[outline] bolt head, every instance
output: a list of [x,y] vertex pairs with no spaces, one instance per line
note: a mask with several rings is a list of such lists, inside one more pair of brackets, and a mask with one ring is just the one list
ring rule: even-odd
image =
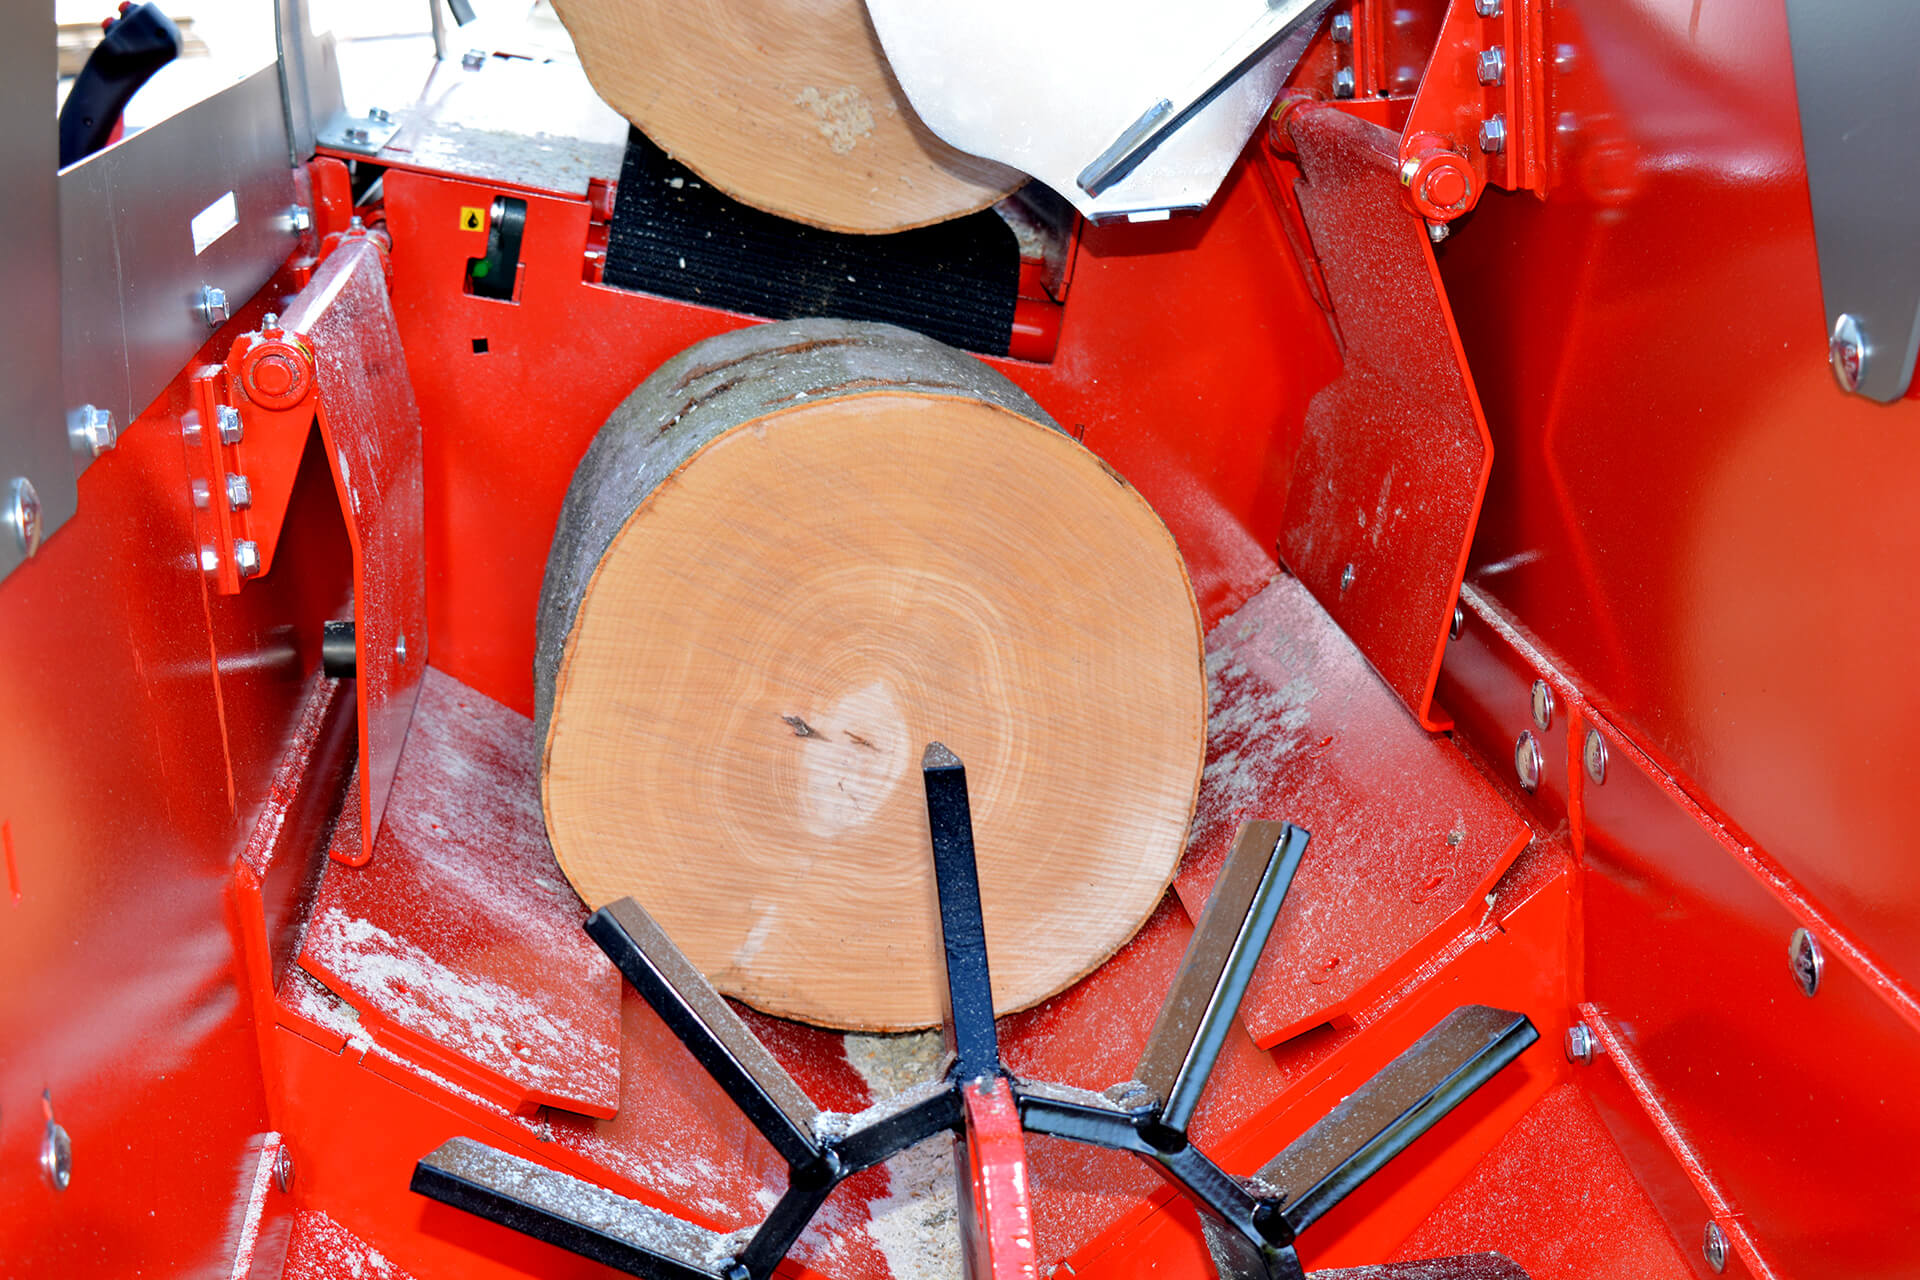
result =
[[382,124],[391,123],[391,114],[387,109],[379,107],[371,107],[367,113],[368,119]]
[[1444,222],[1431,220],[1426,223],[1430,242],[1437,244],[1442,242],[1450,236],[1450,225]]
[[40,1154],[40,1166],[43,1175],[55,1191],[64,1191],[69,1187],[71,1179],[72,1155],[71,1139],[64,1127],[49,1118],[44,1131]]
[[218,328],[229,320],[228,298],[224,290],[217,286],[207,285],[202,287],[197,305],[197,309],[210,328]]
[[1806,928],[1797,928],[1791,936],[1789,947],[1789,960],[1796,983],[1804,996],[1811,998],[1818,993],[1824,970],[1824,953],[1820,945]]
[[1583,763],[1589,779],[1596,785],[1604,784],[1608,762],[1608,749],[1604,739],[1596,729],[1588,728],[1583,745]]
[[1707,1222],[1703,1233],[1702,1250],[1704,1260],[1713,1272],[1720,1273],[1725,1270],[1728,1248],[1726,1237],[1717,1223]]
[[1531,686],[1530,703],[1533,720],[1537,728],[1543,732],[1547,731],[1551,726],[1556,705],[1554,693],[1544,680],[1536,679]]
[[1502,0],[1475,0],[1475,11],[1481,18],[1493,18],[1502,16]]
[[1480,149],[1487,154],[1497,154],[1504,151],[1506,143],[1506,128],[1503,115],[1496,114],[1483,121],[1479,129],[1478,142]]
[[1341,592],[1350,590],[1356,579],[1356,567],[1350,562],[1343,567],[1339,582]]
[[258,576],[261,571],[261,561],[257,543],[251,540],[239,539],[234,542],[234,559],[237,572],[242,579]]
[[1454,607],[1449,629],[1449,640],[1457,640],[1463,634],[1466,618],[1463,606],[1457,603]]
[[296,233],[303,234],[310,230],[313,225],[312,211],[309,207],[301,205],[293,205],[288,212],[288,220],[289,228]]
[[1333,92],[1336,99],[1352,99],[1355,94],[1355,76],[1352,67],[1342,67],[1335,70],[1333,78]]
[[1597,1038],[1586,1023],[1576,1023],[1569,1027],[1566,1035],[1565,1052],[1568,1061],[1576,1065],[1590,1065],[1599,1050]]
[[1431,166],[1421,185],[1420,193],[1427,203],[1441,210],[1454,209],[1464,205],[1471,191],[1470,180],[1464,170],[1455,163],[1444,163]]
[[480,69],[484,65],[487,55],[480,49],[470,49],[462,56],[462,65],[464,69],[471,71]]
[[1514,761],[1517,778],[1523,790],[1530,793],[1534,792],[1540,783],[1544,764],[1544,758],[1534,734],[1530,731],[1523,731],[1515,742]]
[[90,457],[97,457],[113,449],[117,442],[117,427],[112,412],[87,403],[73,411],[69,417],[69,438],[75,450]]
[[1350,12],[1343,12],[1334,15],[1330,22],[1329,34],[1333,41],[1339,43],[1351,43],[1353,36],[1353,20]]
[[1504,50],[1500,45],[1496,45],[1479,52],[1476,66],[1477,78],[1482,85],[1493,86],[1502,84],[1504,79]]
[[249,478],[243,474],[232,473],[226,476],[226,491],[229,507],[235,510],[245,510],[252,506],[252,496]]
[[1576,69],[1579,60],[1576,46],[1566,43],[1556,45],[1554,53],[1554,68],[1561,74],[1570,74]]
[[216,409],[218,434],[222,445],[235,445],[241,442],[244,428],[239,412],[234,406],[221,405]]
[[283,1142],[275,1154],[273,1162],[273,1177],[276,1188],[283,1194],[290,1192],[295,1178],[295,1167],[290,1151]]
[[1858,393],[1871,350],[1863,335],[1857,320],[1850,314],[1843,313],[1837,317],[1830,339],[1829,354],[1834,376],[1842,389],[1850,393]]
[[30,557],[36,554],[41,544],[43,528],[43,514],[40,500],[32,483],[27,477],[15,477],[10,484],[5,512],[5,522],[12,532],[16,546],[23,556]]

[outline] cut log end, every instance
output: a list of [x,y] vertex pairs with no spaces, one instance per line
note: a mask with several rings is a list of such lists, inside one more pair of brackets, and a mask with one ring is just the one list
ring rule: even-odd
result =
[[1178,553],[1152,510],[985,364],[896,328],[808,320],[740,331],[699,345],[659,370],[615,413],[583,462],[561,517],[542,610],[537,678],[548,832],[562,866],[591,906],[634,895],[722,990],[769,1012],[835,1027],[900,1031],[940,1020],[939,937],[921,771],[942,743],[967,766],[996,1002],[1002,1012],[1031,1005],[1080,978],[1128,939],[1159,902],[1184,845],[1204,749],[1206,699],[1197,613]]

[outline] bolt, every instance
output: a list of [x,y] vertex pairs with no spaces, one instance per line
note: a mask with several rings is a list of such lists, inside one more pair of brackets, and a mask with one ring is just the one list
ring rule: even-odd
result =
[[1334,15],[1331,20],[1329,35],[1334,42],[1344,44],[1351,43],[1353,36],[1353,21],[1351,13],[1343,12]]
[[1506,129],[1503,115],[1496,114],[1483,121],[1480,127],[1478,139],[1479,146],[1482,151],[1489,154],[1497,154],[1504,151],[1506,143]]
[[346,141],[365,144],[370,142],[370,133],[365,127],[350,127],[345,130]]
[[1477,78],[1482,85],[1495,86],[1503,83],[1505,67],[1504,51],[1502,46],[1496,45],[1480,52],[1477,59]]
[[1481,18],[1493,18],[1502,16],[1502,0],[1475,0],[1475,11]]
[[223,445],[235,445],[241,442],[243,435],[243,424],[238,410],[232,406],[220,405],[216,411],[219,439]]
[[235,510],[244,510],[250,508],[252,504],[250,481],[244,474],[232,473],[227,475],[225,488],[229,507]]
[[1578,52],[1576,46],[1565,43],[1556,45],[1554,55],[1554,68],[1563,75],[1572,73],[1578,65]]
[[1789,958],[1796,982],[1803,995],[1810,998],[1816,995],[1820,985],[1824,969],[1824,953],[1817,940],[1804,928],[1797,928],[1790,939]]
[[1608,762],[1608,750],[1605,741],[1596,729],[1589,728],[1583,744],[1583,761],[1588,776],[1595,785],[1604,784]]
[[204,479],[196,478],[191,481],[191,493],[194,506],[198,509],[206,509],[210,504],[210,488],[208,482]]
[[15,477],[11,483],[4,521],[13,532],[17,549],[27,558],[36,554],[42,539],[42,509],[35,487],[27,477]]
[[1437,244],[1447,239],[1450,234],[1450,225],[1444,222],[1434,221],[1427,221],[1427,231],[1431,242]]
[[196,306],[199,313],[211,328],[218,328],[229,319],[228,302],[224,289],[210,285],[203,285]]
[[478,70],[484,65],[487,55],[480,49],[470,49],[462,57],[462,67],[470,72]]
[[1601,1050],[1597,1037],[1586,1023],[1580,1022],[1570,1026],[1566,1034],[1565,1049],[1567,1060],[1576,1065],[1590,1065],[1594,1058]]
[[386,124],[391,122],[391,114],[387,109],[379,107],[372,107],[366,113],[368,119],[377,123]]
[[1345,593],[1353,586],[1356,576],[1355,566],[1350,562],[1343,567],[1340,579],[1340,590]]
[[1397,68],[1394,74],[1394,88],[1403,93],[1410,93],[1419,85],[1420,69],[1411,65],[1404,65]]
[[1333,89],[1334,97],[1338,99],[1352,99],[1355,94],[1355,79],[1353,69],[1349,67],[1341,67],[1336,70],[1333,77]]
[[1535,724],[1543,733],[1551,727],[1555,708],[1555,698],[1551,689],[1544,680],[1536,679],[1531,686],[1531,712]]
[[1704,1259],[1713,1272],[1720,1273],[1724,1271],[1727,1257],[1727,1239],[1718,1224],[1710,1221],[1706,1224],[1703,1234],[1702,1248]]
[[295,1176],[295,1167],[290,1151],[283,1141],[275,1155],[273,1165],[273,1177],[276,1188],[283,1194],[290,1192]]
[[364,221],[362,217],[358,215],[354,215],[350,217],[348,229],[349,233],[354,234],[364,234],[366,229]]
[[261,562],[257,543],[251,540],[240,539],[234,542],[234,561],[239,576],[244,579],[256,576],[261,572]]
[[262,317],[260,327],[261,332],[280,328],[280,318],[278,314],[273,312],[267,312]]
[[1471,192],[1470,178],[1464,167],[1451,163],[1442,163],[1431,166],[1421,183],[1419,194],[1431,207],[1444,210],[1463,208]]
[[304,234],[312,228],[313,222],[312,212],[309,207],[301,205],[293,205],[288,211],[287,217],[289,229],[299,234]]
[[1514,755],[1516,773],[1522,789],[1530,793],[1536,790],[1540,782],[1544,761],[1537,741],[1531,731],[1523,731],[1516,741]]
[[69,438],[74,449],[91,457],[97,457],[114,448],[117,441],[117,428],[112,412],[87,403],[69,414]]
[[49,1117],[44,1131],[40,1154],[41,1171],[54,1190],[63,1191],[69,1187],[71,1179],[72,1148],[70,1136],[62,1126]]
[[1850,393],[1858,393],[1873,348],[1865,339],[1856,317],[1843,312],[1836,320],[1830,340],[1829,355],[1835,377],[1842,389]]
[[1449,631],[1449,640],[1458,640],[1463,633],[1466,618],[1463,606],[1457,603],[1453,610]]
[[407,655],[406,637],[403,632],[397,640],[394,652],[394,657],[396,664],[404,665]]

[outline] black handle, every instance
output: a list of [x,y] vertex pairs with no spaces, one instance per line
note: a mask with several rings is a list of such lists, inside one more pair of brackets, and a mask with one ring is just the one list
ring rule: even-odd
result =
[[130,99],[159,69],[179,56],[183,47],[178,27],[155,3],[146,3],[125,10],[118,18],[112,20],[101,43],[94,49],[71,89],[59,115],[60,165],[66,167],[104,147]]

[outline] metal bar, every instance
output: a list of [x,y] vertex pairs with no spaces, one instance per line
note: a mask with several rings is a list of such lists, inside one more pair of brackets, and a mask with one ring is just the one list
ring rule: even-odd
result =
[[1295,1235],[1309,1226],[1537,1040],[1537,1032],[1524,1015],[1479,1005],[1456,1009],[1267,1164],[1255,1176],[1256,1185],[1281,1197],[1281,1214]]
[[1135,1078],[1161,1106],[1160,1124],[1183,1133],[1191,1120],[1309,840],[1308,832],[1284,822],[1258,821],[1243,825],[1197,924],[1180,969],[1143,1052]]
[[1001,1074],[1001,1070],[965,773],[963,762],[942,743],[928,745],[922,759],[939,904],[947,999],[946,1027],[956,1059],[954,1079],[964,1082]]
[[592,914],[584,928],[645,1000],[790,1165],[805,1166],[822,1156],[814,1131],[819,1112],[807,1096],[701,974],[636,901],[626,897]]
[[809,1186],[790,1185],[739,1255],[739,1260],[750,1280],[766,1280],[804,1232],[808,1224],[838,1183],[837,1177],[817,1185]]
[[465,1138],[453,1138],[417,1163],[410,1185],[415,1192],[632,1275],[658,1280],[745,1280],[746,1270],[733,1256],[738,1237],[721,1235],[597,1186]]
[[887,1113],[869,1123],[859,1125],[830,1147],[840,1166],[840,1176],[846,1177],[878,1164],[936,1134],[956,1129],[962,1122],[963,1110],[958,1090],[948,1082],[944,1088],[910,1106]]

